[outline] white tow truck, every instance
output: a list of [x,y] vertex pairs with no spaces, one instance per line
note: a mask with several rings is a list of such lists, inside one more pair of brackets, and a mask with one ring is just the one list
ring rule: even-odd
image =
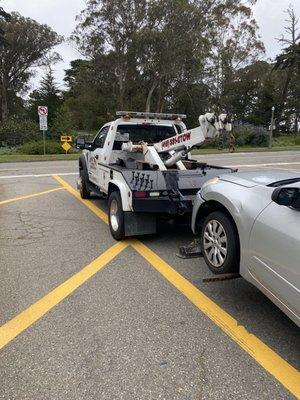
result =
[[77,138],[76,146],[83,150],[79,160],[79,173],[78,188],[83,199],[90,198],[92,193],[108,198],[108,209],[109,225],[112,236],[118,241],[125,237],[156,233],[157,229],[157,222],[163,218],[171,219],[180,215],[191,214],[193,198],[205,181],[222,173],[233,172],[233,169],[213,166],[191,159],[190,151],[208,139],[217,136],[222,129],[231,130],[231,124],[225,113],[218,116],[212,113],[208,113],[199,117],[199,126],[193,129],[187,129],[182,120],[187,116],[179,114],[165,114],[119,111],[117,115],[117,119],[104,125],[99,131],[92,142],[88,142],[83,138]]

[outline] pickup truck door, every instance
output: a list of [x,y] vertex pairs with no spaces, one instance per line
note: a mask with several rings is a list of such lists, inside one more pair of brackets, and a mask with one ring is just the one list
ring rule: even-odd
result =
[[271,202],[259,216],[255,222],[251,232],[250,243],[250,249],[251,255],[249,269],[256,280],[276,297],[281,302],[296,314],[300,315],[300,211],[281,205]]
[[104,126],[98,133],[94,139],[93,144],[93,150],[89,152],[88,160],[89,180],[98,186],[101,187],[101,178],[100,180],[101,175],[99,172],[99,167],[98,163],[102,158],[103,148],[106,138],[107,134],[109,130],[109,126]]

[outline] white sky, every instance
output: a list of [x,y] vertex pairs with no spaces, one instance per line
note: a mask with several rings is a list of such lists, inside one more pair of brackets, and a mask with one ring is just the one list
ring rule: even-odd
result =
[[[33,18],[39,22],[47,24],[58,33],[66,37],[68,37],[76,26],[75,18],[85,6],[85,0],[0,0],[0,5],[7,11],[17,11],[24,16]],[[273,58],[280,52],[280,47],[275,38],[280,36],[283,30],[285,16],[284,12],[288,7],[290,3],[293,6],[297,16],[300,18],[300,0],[258,0],[256,5],[253,8],[254,16],[259,26],[261,36],[266,48],[266,57]],[[67,69],[71,60],[80,58],[80,54],[69,44],[65,43],[57,47],[56,51],[63,57],[64,61],[55,66],[57,83],[63,86],[64,69]],[[37,86],[41,72],[39,70],[36,78],[32,80],[32,88]]]

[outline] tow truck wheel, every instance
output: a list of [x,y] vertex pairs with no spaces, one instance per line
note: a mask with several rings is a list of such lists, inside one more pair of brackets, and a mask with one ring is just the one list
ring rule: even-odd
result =
[[120,193],[116,191],[115,191],[110,194],[108,205],[109,211],[109,225],[110,231],[115,240],[120,240],[124,239],[125,235],[124,222],[124,215]]
[[224,212],[216,211],[207,216],[204,222],[201,235],[201,244],[204,260],[211,271],[216,274],[222,274],[234,272],[238,272],[239,268],[239,259],[238,238],[236,230],[231,220]]
[[80,176],[79,180],[80,180],[79,184],[80,194],[83,199],[90,199],[91,197],[91,193],[88,188],[88,177],[86,172],[85,169],[81,169],[80,172]]

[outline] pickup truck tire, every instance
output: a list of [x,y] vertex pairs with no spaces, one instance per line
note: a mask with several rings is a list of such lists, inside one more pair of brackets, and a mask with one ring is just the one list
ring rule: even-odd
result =
[[201,235],[201,246],[204,259],[207,265],[212,272],[216,274],[224,274],[239,271],[239,239],[234,225],[230,218],[224,213],[220,211],[216,211],[209,214],[206,218],[203,225]]
[[90,199],[91,197],[91,193],[89,189],[88,188],[88,175],[86,169],[84,167],[80,169],[80,181],[81,179],[80,186],[80,192],[81,198],[86,199]]
[[111,234],[115,240],[120,240],[124,239],[125,235],[124,214],[120,193],[117,191],[115,191],[110,194],[108,204],[108,211],[109,226]]

